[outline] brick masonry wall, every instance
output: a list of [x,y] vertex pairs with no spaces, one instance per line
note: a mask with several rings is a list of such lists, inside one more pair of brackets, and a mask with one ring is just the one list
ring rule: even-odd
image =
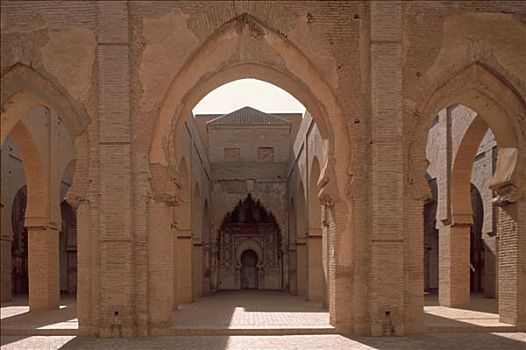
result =
[[[425,178],[425,142],[431,122],[442,105],[428,115],[422,115],[437,90],[437,102],[456,101],[451,95],[463,91],[440,92],[440,87],[476,62],[506,83],[507,88],[487,79],[484,69],[469,77],[473,83],[512,113],[507,114],[519,153],[514,184],[524,192],[524,104],[507,103],[512,99],[524,100],[526,85],[522,77],[525,30],[520,18],[525,11],[522,2],[449,3],[437,2],[231,2],[42,2],[4,1],[1,5],[2,27],[2,82],[15,64],[25,65],[57,89],[58,95],[44,95],[47,104],[64,107],[68,104],[73,112],[63,117],[74,132],[79,175],[74,180],[75,200],[82,205],[79,233],[90,234],[90,239],[79,239],[79,284],[81,328],[91,334],[112,335],[116,324],[121,324],[124,335],[148,334],[148,238],[150,231],[147,204],[156,193],[152,193],[151,179],[156,164],[176,173],[181,156],[175,142],[194,103],[222,80],[250,73],[231,70],[220,76],[236,62],[272,68],[273,78],[307,104],[328,147],[321,169],[328,181],[325,190],[329,265],[328,270],[331,319],[340,331],[376,335],[386,331],[385,311],[391,311],[395,335],[421,331],[422,303],[422,207],[427,194]],[[518,201],[509,251],[509,263],[499,265],[517,272],[503,301],[514,319],[524,326],[525,307],[518,291],[525,289],[524,255],[524,201]],[[213,55],[199,50],[203,47],[214,47]],[[186,158],[191,174],[194,165]],[[2,105],[9,97],[2,93]]]

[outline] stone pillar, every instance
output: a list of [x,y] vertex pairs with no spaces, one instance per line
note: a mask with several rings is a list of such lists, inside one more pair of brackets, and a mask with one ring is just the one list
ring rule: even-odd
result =
[[440,305],[449,307],[464,308],[469,306],[470,300],[470,223],[443,226],[439,228],[439,301]]
[[[29,280],[29,303],[30,311],[54,310],[59,308],[60,300],[59,259],[59,233],[56,227],[48,225],[38,225],[28,224],[31,226],[26,226],[28,233]],[[29,220],[26,219],[26,225]]]
[[371,99],[372,103],[371,134],[371,197],[369,201],[371,208],[370,258],[368,300],[369,310],[370,334],[374,336],[389,335],[403,335],[405,322],[409,318],[404,307],[405,295],[410,296],[409,292],[404,294],[406,282],[413,285],[423,284],[421,274],[406,275],[403,270],[417,265],[422,266],[423,258],[413,254],[406,256],[411,260],[405,261],[405,249],[409,249],[410,243],[404,244],[404,201],[404,168],[403,129],[402,69],[403,63],[401,5],[398,1],[375,1],[370,3],[371,29],[370,53],[371,57]]
[[322,257],[322,245],[321,228],[310,228],[307,240],[307,262],[308,268],[307,272],[308,276],[307,279],[308,283],[307,290],[307,298],[309,301],[322,302],[325,294],[326,285],[323,272]]
[[151,200],[148,206],[148,233],[148,274],[149,286],[148,298],[149,328],[166,328],[170,322],[172,313],[174,298],[173,288],[174,288],[173,238],[171,227],[172,222],[171,217],[171,207],[166,203],[161,201]]

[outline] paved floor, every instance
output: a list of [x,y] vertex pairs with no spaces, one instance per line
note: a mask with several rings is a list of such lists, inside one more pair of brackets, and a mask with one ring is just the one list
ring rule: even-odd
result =
[[302,298],[278,291],[224,291],[205,297],[196,299],[193,303],[181,304],[178,309],[173,315],[172,322],[174,328],[307,328],[330,327],[328,310],[322,308],[321,303],[308,302]]
[[73,349],[139,350],[154,349],[211,350],[338,350],[360,349],[399,350],[405,349],[416,350],[454,350],[458,349],[469,350],[524,350],[526,346],[526,333],[487,333],[465,334],[439,334],[404,337],[375,338],[367,337],[357,337],[349,338],[338,335],[277,336],[187,336],[165,337],[145,337],[126,339],[121,339],[74,337],[33,337],[25,338],[13,336],[1,336],[2,349],[32,349],[36,350]]
[[437,295],[428,295],[425,297],[424,316],[424,321],[426,326],[430,332],[467,332],[480,330],[482,328],[488,331],[512,331],[516,328],[512,325],[500,322],[498,312],[498,304],[496,299],[485,298],[483,295],[471,294],[470,305],[468,309],[451,308],[438,305],[438,299]]
[[[192,303],[179,305],[179,310],[173,313],[171,330],[157,332],[156,335],[275,335],[300,334],[329,334],[334,330],[329,323],[329,313],[318,303],[307,302],[301,297],[293,296],[283,292],[271,291],[224,291],[202,298],[198,298]],[[424,321],[429,332],[447,333],[470,332],[512,332],[516,329],[510,325],[500,323],[496,311],[497,305],[495,299],[487,299],[477,296],[472,296],[471,310],[449,308],[438,306],[436,296],[431,295],[426,297]],[[36,313],[28,313],[27,298],[17,298],[12,302],[2,304],[1,313],[2,328],[4,333],[16,335],[75,335],[79,325],[76,316],[76,304],[74,298],[63,297],[61,308],[55,311]]]
[[78,320],[76,316],[76,301],[75,297],[61,296],[61,302],[60,309],[56,310],[41,312],[35,312],[29,313],[29,309],[27,296],[15,296],[11,302],[2,303],[0,311],[1,325],[2,329],[78,329]]

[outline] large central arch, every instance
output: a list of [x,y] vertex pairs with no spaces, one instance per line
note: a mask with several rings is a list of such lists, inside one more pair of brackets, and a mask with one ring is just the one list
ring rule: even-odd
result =
[[[230,81],[246,78],[253,78],[271,83],[286,90],[303,103],[316,121],[322,135],[327,141],[327,162],[321,167],[322,177],[331,185],[325,187],[325,194],[332,204],[341,207],[335,211],[335,239],[336,265],[349,269],[351,265],[352,255],[350,251],[352,237],[350,233],[350,203],[345,193],[349,183],[350,145],[345,115],[332,88],[325,80],[310,59],[282,34],[266,26],[250,15],[243,14],[226,23],[205,41],[191,56],[176,75],[169,87],[161,104],[153,132],[149,156],[150,168],[154,174],[173,174],[177,166],[174,161],[176,153],[174,140],[195,105],[210,91]],[[332,316],[332,323],[345,328],[349,327],[349,310],[341,313],[342,319]],[[342,290],[330,294],[340,293],[338,300],[349,300],[348,290]],[[330,305],[331,314],[335,315],[336,307],[334,301]],[[334,289],[340,289],[336,283]],[[261,55],[262,50],[267,54]]]
[[[237,17],[223,25],[187,60],[170,85],[161,105],[152,136],[150,151],[150,163],[166,166],[171,163],[172,150],[170,150],[171,140],[181,127],[194,106],[210,91],[230,81],[246,78],[253,78],[271,83],[288,91],[304,104],[316,121],[322,135],[328,142],[328,153],[332,162],[336,157],[339,162],[334,164],[338,174],[336,179],[339,190],[347,187],[350,146],[344,113],[333,90],[307,56],[281,34],[265,26],[250,15],[245,14]],[[255,47],[247,43],[247,38],[273,50],[278,58],[273,62],[259,58]]]

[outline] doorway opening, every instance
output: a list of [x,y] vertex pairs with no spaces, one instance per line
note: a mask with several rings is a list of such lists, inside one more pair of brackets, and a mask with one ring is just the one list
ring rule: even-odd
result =
[[[186,310],[198,308],[221,298],[228,298],[233,292],[241,304],[234,308],[233,313],[241,308],[247,312],[286,312],[287,306],[278,306],[282,297],[288,300],[287,305],[298,304],[298,311],[307,313],[316,310],[316,317],[322,317],[329,327],[329,316],[322,299],[329,294],[318,287],[329,285],[321,279],[328,278],[328,262],[322,263],[328,257],[322,250],[321,205],[317,197],[316,184],[320,175],[318,159],[323,159],[325,147],[314,119],[297,100],[272,84],[253,79],[242,79],[222,86],[211,92],[212,97],[225,88],[226,94],[210,100],[207,110],[202,107],[208,96],[201,101],[178,134],[174,134],[174,163],[178,165],[178,183],[181,187],[182,203],[174,208],[174,220],[177,224],[174,246],[177,252],[174,263],[177,307],[172,319],[174,325],[189,322],[182,318]],[[293,111],[275,112],[258,105],[266,95],[272,101],[290,99]],[[262,293],[261,298],[272,296],[277,304],[250,311],[255,306],[241,292]],[[225,101],[233,101],[232,110],[222,109]],[[299,290],[289,288],[298,284],[304,287]],[[311,147],[311,159],[307,155],[306,147]],[[253,97],[244,95],[251,88]],[[295,202],[294,197],[301,206],[287,205]],[[271,108],[280,111],[280,104]],[[315,214],[309,222],[310,212]],[[215,109],[225,113],[213,113]]]
[[258,289],[258,279],[259,281],[257,262],[258,264],[258,258],[257,254],[253,250],[247,249],[242,253],[241,258],[241,289],[249,289],[253,290]]

